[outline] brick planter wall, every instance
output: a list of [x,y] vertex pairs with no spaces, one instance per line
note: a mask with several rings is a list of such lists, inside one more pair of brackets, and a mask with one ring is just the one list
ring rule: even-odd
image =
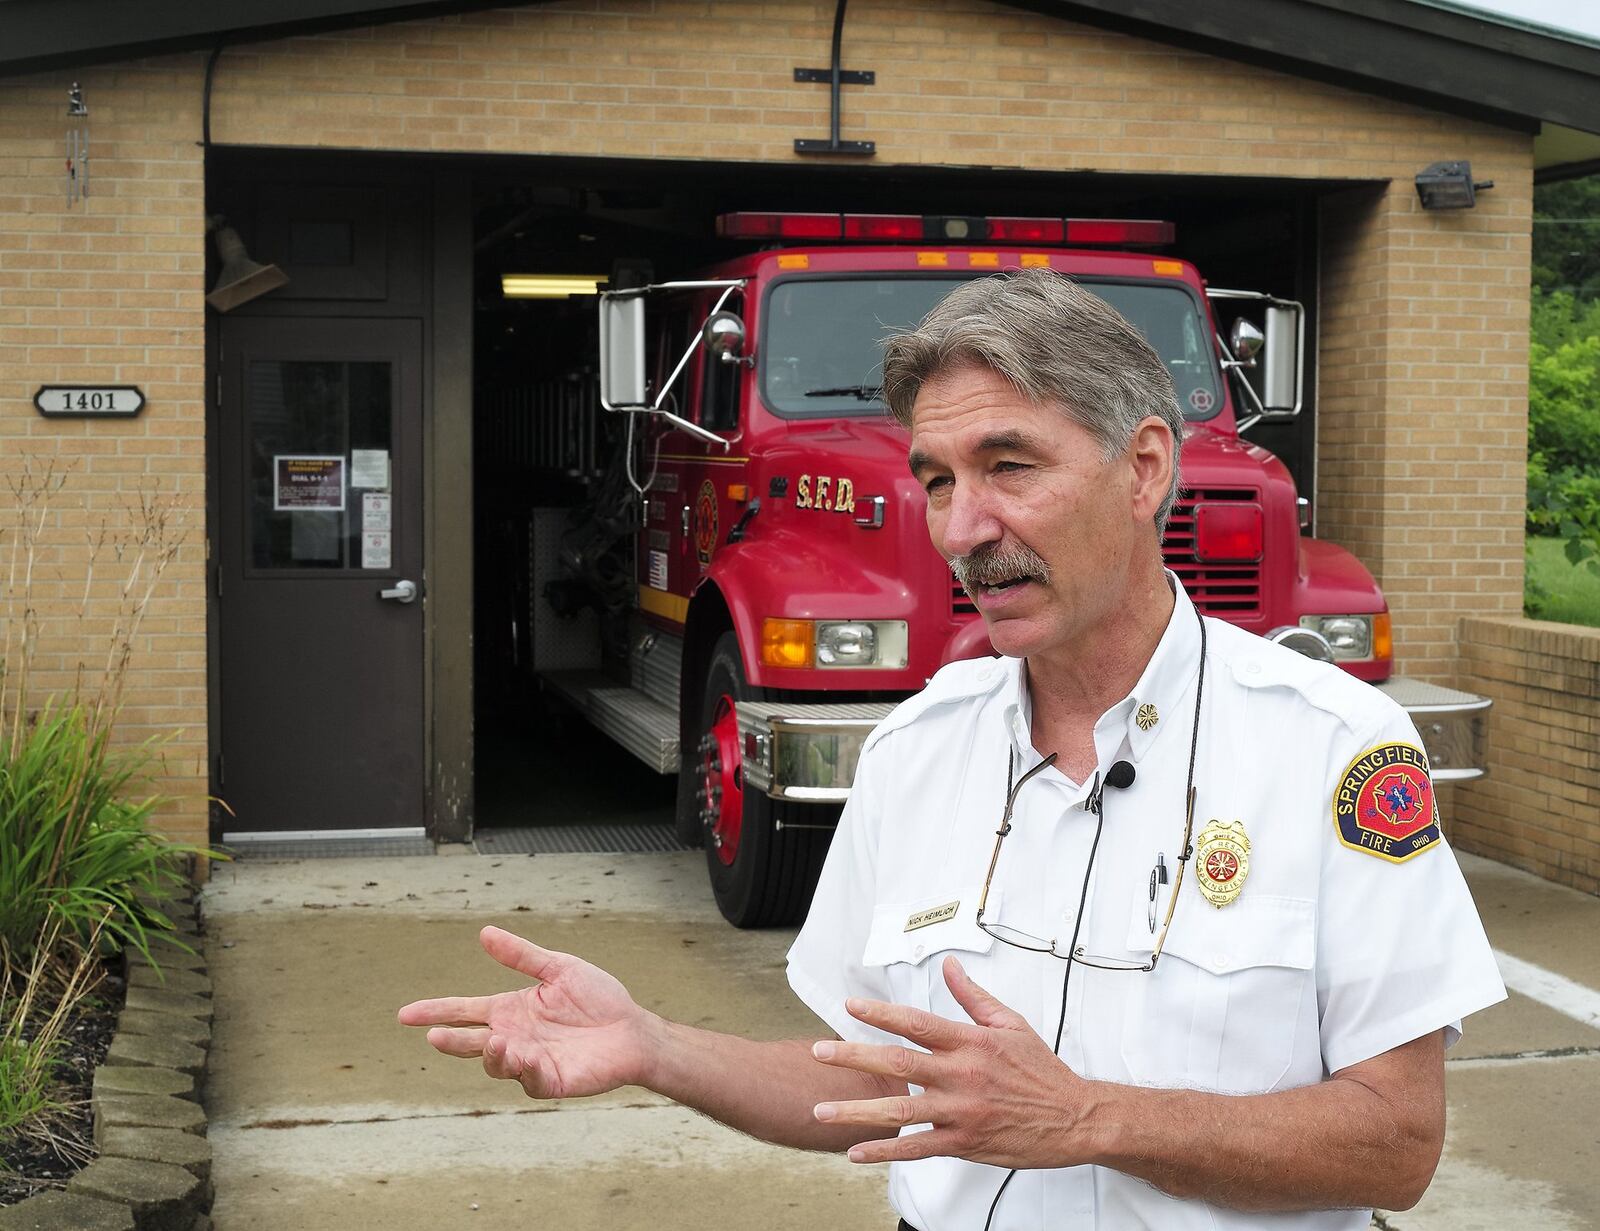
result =
[[200,1093],[211,1037],[211,988],[194,904],[184,902],[160,904],[177,925],[177,938],[195,952],[187,954],[168,941],[156,940],[150,945],[159,970],[137,952],[126,955],[127,999],[105,1062],[95,1072],[92,1097],[97,1158],[69,1181],[65,1191],[44,1192],[0,1211],[0,1231],[211,1231],[211,1151]]
[[1489,776],[1456,789],[1450,839],[1457,845],[1589,893],[1600,893],[1600,630],[1529,619],[1467,619],[1461,621],[1461,686],[1495,699],[1489,716]]

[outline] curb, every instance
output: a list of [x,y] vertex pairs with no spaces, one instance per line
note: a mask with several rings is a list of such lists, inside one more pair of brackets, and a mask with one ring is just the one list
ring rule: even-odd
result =
[[68,1181],[65,1191],[46,1191],[0,1211],[0,1231],[211,1231],[211,1154],[206,1113],[200,1097],[211,1041],[211,989],[196,905],[192,898],[157,904],[175,924],[174,938],[196,951],[188,955],[163,938],[152,938],[151,949],[160,971],[134,950],[123,953],[129,993],[106,1059],[95,1071],[91,1101],[97,1158]]

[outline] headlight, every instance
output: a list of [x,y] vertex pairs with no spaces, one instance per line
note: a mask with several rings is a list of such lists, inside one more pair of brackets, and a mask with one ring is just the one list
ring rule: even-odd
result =
[[1373,631],[1374,615],[1317,615],[1300,617],[1299,626],[1320,633],[1327,641],[1337,661],[1373,658]]
[[816,663],[819,668],[859,668],[900,669],[906,666],[908,659],[908,624],[904,621],[819,621],[816,626]]
[[761,659],[764,665],[774,667],[844,669],[850,668],[903,669],[908,663],[908,625],[906,621],[836,620],[819,621],[769,618],[763,621]]

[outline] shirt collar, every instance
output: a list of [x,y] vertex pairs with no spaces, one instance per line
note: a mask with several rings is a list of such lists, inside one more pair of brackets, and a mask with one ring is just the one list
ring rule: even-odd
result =
[[[1175,574],[1163,570],[1176,599],[1169,622],[1141,676],[1130,693],[1107,710],[1095,724],[1096,745],[1102,762],[1117,755],[1123,745],[1136,763],[1167,728],[1186,725],[1183,701],[1199,670],[1200,632],[1193,604]],[[1036,759],[1031,736],[1032,708],[1024,659],[1003,658],[1008,674],[1003,715],[1011,739],[1025,765]]]

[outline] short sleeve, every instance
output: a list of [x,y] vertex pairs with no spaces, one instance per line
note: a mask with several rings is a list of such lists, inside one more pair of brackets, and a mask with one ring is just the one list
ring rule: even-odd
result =
[[1450,847],[1442,835],[1422,741],[1406,713],[1396,705],[1361,738],[1335,755],[1330,785],[1317,926],[1318,1000],[1322,1054],[1330,1074],[1445,1027],[1447,1047],[1459,1039],[1461,1019],[1505,998],[1505,990],[1471,894]]
[[862,962],[876,898],[878,837],[882,821],[882,793],[879,779],[885,758],[880,744],[869,744],[859,761],[856,777],[822,870],[807,919],[787,956],[787,976],[794,993],[843,1040],[886,1044],[898,1040],[851,1017],[844,1009],[845,999],[852,996],[889,1001],[890,992],[883,967],[866,967]]

